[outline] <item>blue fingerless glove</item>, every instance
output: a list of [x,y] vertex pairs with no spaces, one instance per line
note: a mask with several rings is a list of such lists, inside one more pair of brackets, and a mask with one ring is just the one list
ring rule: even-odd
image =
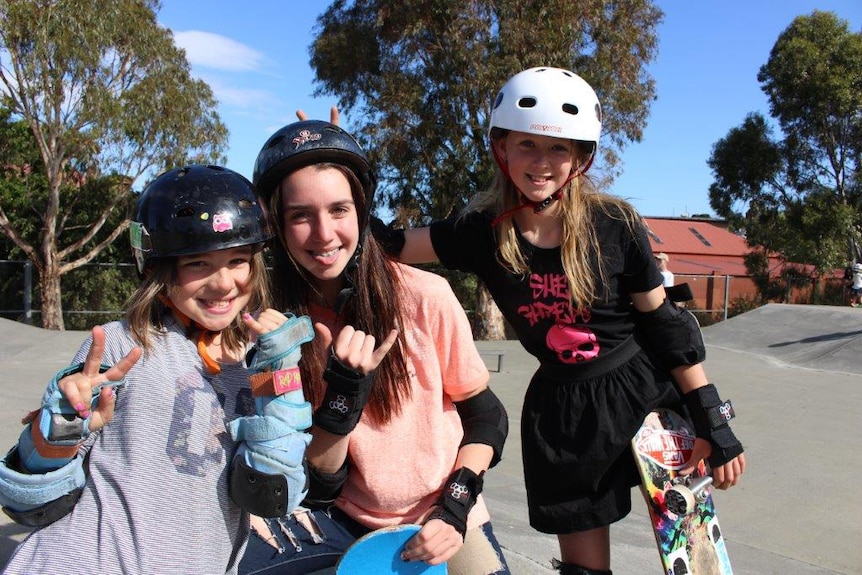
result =
[[231,473],[231,496],[240,507],[253,514],[265,517],[278,517],[290,512],[301,502],[307,491],[307,478],[303,456],[312,436],[302,432],[311,426],[311,407],[304,397],[298,364],[301,357],[301,345],[313,339],[314,333],[310,318],[291,316],[280,327],[259,337],[247,360],[251,374],[249,378],[255,403],[256,415],[238,418],[229,423],[229,430],[234,440],[243,442],[238,448]]
[[[83,364],[75,364],[57,372],[44,393],[40,412],[35,420],[22,433],[18,444],[20,461],[27,471],[34,473],[43,473],[55,470],[65,465],[75,457],[79,443],[89,435],[89,425],[90,417],[81,418],[60,391],[58,384],[64,377],[83,371]],[[97,407],[100,392],[103,387],[112,386],[118,389],[125,385],[124,380],[106,382],[93,388],[89,408],[91,412]],[[100,373],[107,371],[111,366],[100,365]]]

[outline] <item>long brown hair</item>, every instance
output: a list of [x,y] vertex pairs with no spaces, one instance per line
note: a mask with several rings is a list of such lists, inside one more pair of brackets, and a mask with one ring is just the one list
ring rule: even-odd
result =
[[[603,264],[602,249],[596,231],[595,218],[598,213],[602,212],[613,218],[623,220],[632,231],[641,219],[635,209],[625,200],[599,191],[588,176],[580,172],[566,185],[559,202],[562,231],[561,240],[561,253],[562,265],[569,284],[570,302],[572,306],[587,305],[607,297],[604,288],[608,283],[607,273]],[[472,211],[490,211],[496,215],[504,214],[521,206],[521,195],[510,179],[498,167],[495,178],[490,188],[474,197],[462,211],[462,215]],[[503,266],[517,274],[528,274],[529,262],[522,250],[513,218],[508,217],[499,220],[497,227],[498,259]],[[594,144],[575,141],[573,161],[575,165],[584,165],[592,152]],[[492,132],[492,145],[497,145],[497,140],[505,136],[509,131],[497,129]]]
[[[171,290],[177,287],[177,257],[172,257],[150,259],[145,276],[126,304],[126,319],[134,340],[146,351],[151,351],[154,339],[164,333],[167,319],[171,313],[165,302],[169,297]],[[270,286],[262,251],[256,247],[251,262],[248,288],[251,296],[246,311],[254,312],[271,306]],[[223,347],[232,352],[243,352],[249,340],[249,334],[241,317],[238,313],[232,324],[221,332]],[[200,331],[199,327],[190,324],[187,328],[186,335],[191,339]]]
[[[343,323],[374,336],[378,342],[383,341],[394,327],[399,330],[398,340],[377,368],[374,383],[365,409],[374,424],[385,424],[400,412],[402,402],[411,396],[411,385],[405,357],[406,343],[404,336],[405,323],[400,292],[408,286],[403,286],[397,268],[388,258],[369,232],[360,230],[361,252],[354,267],[349,264],[346,270],[356,287],[354,295],[348,299],[340,314]],[[284,241],[281,185],[278,185],[271,197],[267,212],[270,229],[275,230],[279,240],[272,243],[273,266],[272,275],[273,293],[276,304],[299,315],[309,315],[309,305],[316,294],[312,276],[291,257]],[[325,383],[322,378],[328,357],[312,352],[313,342],[304,346],[300,367],[306,398],[315,406],[319,404],[325,391]],[[314,164],[317,169],[336,169],[345,175],[350,184],[359,222],[367,221],[368,210],[362,185],[352,170],[343,165],[335,163]]]

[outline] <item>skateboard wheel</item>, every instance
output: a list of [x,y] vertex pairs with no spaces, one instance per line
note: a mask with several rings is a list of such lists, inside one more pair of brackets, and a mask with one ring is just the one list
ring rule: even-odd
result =
[[695,506],[695,497],[693,492],[687,487],[683,485],[677,485],[668,490],[665,496],[665,501],[667,509],[671,512],[679,516],[685,515],[691,512]]

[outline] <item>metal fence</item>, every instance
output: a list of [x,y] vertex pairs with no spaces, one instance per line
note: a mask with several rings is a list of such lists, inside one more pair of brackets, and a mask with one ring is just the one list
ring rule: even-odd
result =
[[[135,266],[130,263],[89,263],[61,277],[61,284],[64,321],[68,329],[83,329],[102,323],[121,318],[123,314],[122,305],[131,294],[138,281]],[[30,261],[0,260],[0,316],[41,327],[41,298],[37,275]]]
[[[60,278],[63,291],[64,321],[69,329],[83,329],[122,317],[122,305],[131,294],[138,282],[134,266],[130,263],[90,263]],[[675,274],[676,284],[689,283],[695,298],[686,304],[687,308],[697,315],[703,326],[723,320],[758,306],[764,301],[753,278],[749,276]],[[0,260],[0,316],[35,325],[41,325],[40,296],[32,264],[28,261]],[[816,280],[804,276],[783,278],[772,285],[766,300],[787,303],[845,305],[848,296],[846,284],[839,278],[827,278]],[[106,292],[105,284],[116,288]],[[471,311],[473,301],[464,307]]]

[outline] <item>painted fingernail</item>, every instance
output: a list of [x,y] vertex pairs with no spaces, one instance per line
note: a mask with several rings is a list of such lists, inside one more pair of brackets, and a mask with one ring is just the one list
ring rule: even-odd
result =
[[77,412],[81,412],[85,410],[85,407],[83,403],[78,403],[77,405],[76,403],[75,409]]

